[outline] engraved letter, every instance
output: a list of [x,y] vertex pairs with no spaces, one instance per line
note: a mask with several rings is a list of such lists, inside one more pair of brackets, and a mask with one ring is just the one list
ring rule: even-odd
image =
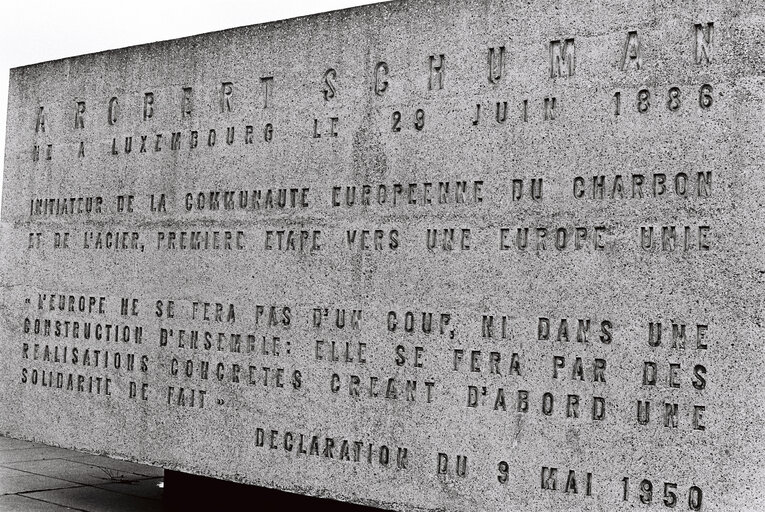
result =
[[[496,117],[497,123],[502,124],[507,120],[508,102],[497,102],[496,109]],[[478,116],[475,118],[478,119]]]
[[710,64],[712,55],[712,47],[714,31],[714,23],[707,23],[706,29],[702,24],[695,24],[695,60],[696,64]]
[[640,425],[647,425],[650,420],[650,401],[637,401],[637,420]]
[[153,117],[154,110],[153,106],[154,102],[154,95],[151,91],[147,93],[145,93],[143,115],[143,120],[145,121]]
[[231,99],[233,94],[233,82],[223,82],[221,87],[220,104],[220,109],[221,113],[228,112],[232,111]]
[[504,46],[497,48],[490,48],[488,52],[489,82],[494,84],[499,83],[502,77],[504,66],[504,61],[505,47]]
[[693,425],[693,429],[696,430],[703,431],[707,428],[702,424],[703,415],[704,411],[705,413],[706,407],[704,406],[694,406]]
[[86,109],[86,105],[84,101],[78,101],[77,104],[75,116],[75,129],[84,129],[84,116]]
[[263,109],[268,108],[270,95],[271,86],[273,82],[274,78],[272,77],[261,77],[260,80],[263,85],[264,105]]
[[387,91],[389,84],[385,78],[389,73],[389,65],[385,62],[379,62],[376,67],[375,72],[375,91],[376,95],[381,96]]
[[622,71],[626,71],[632,67],[638,70],[642,68],[642,58],[640,50],[640,43],[637,31],[630,31],[628,34],[621,66]]
[[664,406],[664,426],[668,428],[678,428],[678,404],[670,403],[665,402]]
[[117,97],[112,97],[109,102],[108,107],[108,124],[113,126],[117,123],[118,117],[118,108],[119,106]]
[[549,121],[554,120],[556,117],[555,111],[557,100],[556,102],[556,97],[546,97],[544,100],[544,120]]
[[542,467],[541,484],[541,488],[544,490],[557,490],[557,482],[556,478],[557,474],[557,468]]
[[40,106],[38,110],[38,114],[37,119],[35,131],[37,133],[41,132],[45,133],[45,120],[44,107]]
[[191,117],[192,113],[192,87],[184,87],[182,90],[182,102],[181,100],[182,108],[182,119],[186,119]]
[[336,86],[334,81],[337,77],[337,73],[335,69],[330,68],[325,72],[324,77],[325,86],[323,92],[324,97],[325,101],[328,101],[336,96]]
[[436,66],[436,55],[429,56],[430,67],[429,78],[429,90],[433,90],[434,88],[443,89],[443,84],[445,61],[445,55],[441,53],[438,57],[438,63]]
[[553,41],[550,42],[550,77],[552,78],[573,76],[575,72],[575,42],[573,38]]

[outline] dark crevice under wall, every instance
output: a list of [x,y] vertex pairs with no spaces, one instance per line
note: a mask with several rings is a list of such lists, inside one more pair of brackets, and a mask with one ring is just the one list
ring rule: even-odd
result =
[[331,500],[300,495],[277,490],[231,482],[169,470],[165,470],[165,479],[163,500],[165,509],[169,512],[218,511],[232,510],[253,511],[326,510],[336,512],[380,512],[382,509],[350,504]]

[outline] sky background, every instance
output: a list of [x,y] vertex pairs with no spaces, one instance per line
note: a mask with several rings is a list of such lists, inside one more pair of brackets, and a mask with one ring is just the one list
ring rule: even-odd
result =
[[0,156],[5,154],[6,121],[9,69],[15,67],[61,58],[242,26],[278,20],[379,2],[372,0],[216,0],[212,1],[190,0],[119,0],[4,0],[0,5],[0,134]]

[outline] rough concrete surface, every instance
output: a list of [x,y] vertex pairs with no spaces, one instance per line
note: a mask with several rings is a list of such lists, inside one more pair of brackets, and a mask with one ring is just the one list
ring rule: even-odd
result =
[[0,434],[213,477],[396,510],[583,511],[661,510],[765,511],[763,355],[763,72],[765,6],[760,2],[412,0],[400,1],[49,62],[11,70],[3,201],[0,384]]

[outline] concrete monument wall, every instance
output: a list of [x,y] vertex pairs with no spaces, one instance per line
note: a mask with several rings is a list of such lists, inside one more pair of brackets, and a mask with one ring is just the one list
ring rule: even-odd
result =
[[664,510],[765,511],[763,275],[763,98],[765,94],[765,4],[741,1],[408,0],[59,60],[11,70],[3,193],[0,349],[0,433],[224,479],[397,510],[588,511]]

